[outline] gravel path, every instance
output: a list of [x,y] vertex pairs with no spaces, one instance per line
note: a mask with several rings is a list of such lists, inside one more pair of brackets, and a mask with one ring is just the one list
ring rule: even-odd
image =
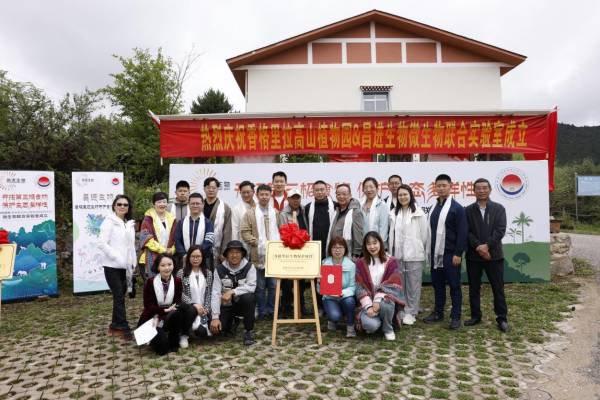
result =
[[586,260],[593,266],[596,271],[600,271],[600,236],[596,235],[575,234],[571,233],[570,235],[572,242],[572,257]]
[[530,389],[524,398],[530,400],[576,400],[585,399],[593,400],[600,399],[600,334],[600,258],[600,236],[577,234],[570,234],[572,243],[572,257],[587,260],[596,272],[596,279],[583,280],[580,301],[582,302],[576,306],[574,317],[558,324],[563,333],[557,336],[545,347],[548,357],[534,368],[540,373],[536,383],[530,385]]

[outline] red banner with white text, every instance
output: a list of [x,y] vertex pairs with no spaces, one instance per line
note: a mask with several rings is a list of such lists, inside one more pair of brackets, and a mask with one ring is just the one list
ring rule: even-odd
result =
[[188,119],[160,120],[161,148],[161,157],[201,157],[235,155],[304,154],[369,154],[386,153],[390,154],[409,153],[435,154],[496,153],[536,153],[545,155],[550,152],[551,136],[556,133],[550,131],[550,114],[528,116],[431,116],[331,117],[211,119],[200,120]]

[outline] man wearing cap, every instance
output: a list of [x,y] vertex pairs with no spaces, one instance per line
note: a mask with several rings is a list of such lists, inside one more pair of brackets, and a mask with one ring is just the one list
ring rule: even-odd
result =
[[234,317],[242,317],[245,330],[243,341],[246,346],[254,344],[253,331],[255,319],[254,313],[256,302],[255,294],[256,284],[256,269],[246,257],[247,252],[242,243],[236,240],[232,240],[227,245],[223,253],[225,260],[216,267],[213,279],[211,302],[211,312],[212,320],[210,326],[211,332],[216,335],[221,332],[233,334]]
[[[296,188],[294,188],[288,192],[287,200],[287,204],[280,214],[280,226],[283,225],[292,223],[297,225],[301,229],[307,230],[307,221],[301,205],[301,192]],[[282,280],[282,310],[284,315],[292,315],[293,311],[293,301],[292,280]],[[305,307],[304,291],[306,287],[306,280],[300,280],[300,301],[302,314],[306,315],[307,311]]]

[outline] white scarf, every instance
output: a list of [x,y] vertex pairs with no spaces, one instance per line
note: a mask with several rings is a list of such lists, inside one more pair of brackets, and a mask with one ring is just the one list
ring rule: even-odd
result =
[[159,232],[156,232],[156,234],[160,244],[164,247],[167,247],[169,236],[169,231],[167,230],[168,222],[166,215],[164,221],[159,218],[161,217],[158,217],[158,222]]
[[436,241],[434,253],[434,259],[431,264],[434,269],[443,268],[443,257],[445,245],[445,235],[446,237],[445,222],[451,205],[452,199],[448,197],[440,213],[437,226],[436,233]]
[[[184,245],[186,252],[190,247],[190,226],[191,216],[189,215],[184,218],[182,225],[182,230]],[[197,233],[194,244],[202,244],[205,234],[205,219],[204,215],[200,214],[198,218],[199,222],[198,225]]]
[[191,271],[188,278],[189,280],[191,296],[191,300],[193,304],[197,304],[204,305],[204,299],[206,288],[206,279],[201,271],[195,272]]
[[[352,249],[352,235],[353,213],[354,209],[348,208],[345,218],[342,233],[343,238],[348,242],[350,242],[350,246],[349,249]],[[333,230],[333,222],[330,226],[330,228],[327,239],[326,247],[328,247],[331,238],[331,234]],[[339,209],[334,218],[339,214]],[[350,207],[350,205],[347,206]]]
[[[378,195],[373,201],[369,210],[368,219],[366,222],[367,224],[366,229],[363,229],[364,232],[374,231],[378,231],[377,222],[378,212],[377,208],[381,202],[381,199]],[[363,210],[363,212],[366,212],[365,205],[367,200],[365,196],[365,200],[361,202],[361,207]]]
[[172,275],[171,275],[167,292],[165,296],[163,285],[161,279],[160,274],[153,277],[153,285],[158,305],[162,307],[170,306],[172,304],[174,297],[174,290],[175,292],[174,283],[174,279]]
[[407,229],[411,222],[412,214],[411,212],[406,213],[406,218],[404,218],[403,208],[393,217],[394,224],[390,226],[392,226],[388,240],[388,248],[393,250],[393,255],[396,259],[401,260],[402,258],[402,250],[403,232]]
[[[313,236],[313,224],[316,200],[310,205],[309,212],[309,234],[312,240]],[[333,200],[328,196],[327,199],[328,205],[329,225],[331,228],[335,215],[335,209]]]
[[258,247],[259,259],[261,260],[261,264],[266,251],[266,244],[268,240],[280,240],[279,232],[277,224],[277,216],[275,210],[272,206],[268,205],[269,231],[269,237],[267,237],[264,222],[264,215],[259,204],[254,209],[259,239],[258,237]]
[[214,244],[216,248],[221,248],[221,242],[223,235],[224,219],[225,207],[225,203],[217,199],[218,203],[214,224]]

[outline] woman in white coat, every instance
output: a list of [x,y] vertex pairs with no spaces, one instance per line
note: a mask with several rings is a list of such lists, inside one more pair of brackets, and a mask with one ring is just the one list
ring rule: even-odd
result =
[[409,185],[403,184],[398,188],[396,208],[391,211],[390,220],[389,240],[388,244],[390,253],[397,259],[402,275],[406,305],[404,311],[403,324],[410,325],[414,324],[419,309],[422,281],[422,274],[426,253],[426,245],[429,227],[426,215],[421,208],[417,206],[412,190]]
[[380,198],[378,193],[379,187],[377,180],[372,177],[366,177],[362,183],[362,189],[365,197],[361,202],[361,209],[364,221],[363,228],[363,238],[369,231],[377,231],[386,245],[388,241],[389,206]]
[[99,248],[104,255],[102,262],[105,277],[113,298],[112,321],[108,329],[108,335],[122,336],[126,340],[132,340],[132,334],[126,317],[125,300],[125,295],[131,284],[131,277],[136,260],[135,245],[135,221],[131,218],[133,213],[131,200],[126,195],[117,195],[112,204],[112,211],[103,221],[100,229]]

